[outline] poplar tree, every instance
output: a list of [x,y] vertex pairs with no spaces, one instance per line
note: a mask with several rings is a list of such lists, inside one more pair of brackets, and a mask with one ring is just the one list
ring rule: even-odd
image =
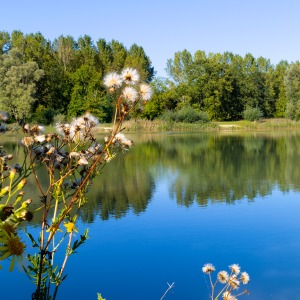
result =
[[284,81],[286,90],[287,100],[287,116],[292,119],[296,120],[300,120],[300,63],[295,63],[290,66],[285,77]]
[[31,116],[32,108],[32,104],[37,100],[35,96],[36,90],[36,84],[44,74],[43,70],[39,69],[36,62],[23,62],[23,56],[18,49],[12,49],[6,54],[0,55],[0,108],[8,112],[15,120],[19,122],[23,121]]

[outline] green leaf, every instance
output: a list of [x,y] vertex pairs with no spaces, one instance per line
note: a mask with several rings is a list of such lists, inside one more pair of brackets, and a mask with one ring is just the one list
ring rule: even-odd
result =
[[30,240],[31,240],[33,248],[34,247],[39,247],[39,246],[35,240],[32,235],[25,230],[24,230],[26,235],[27,235]]
[[88,229],[86,229],[83,235],[80,235],[80,240],[76,240],[73,244],[73,245],[70,251],[70,254],[73,254],[77,252],[75,250],[80,246],[89,238],[88,233]]

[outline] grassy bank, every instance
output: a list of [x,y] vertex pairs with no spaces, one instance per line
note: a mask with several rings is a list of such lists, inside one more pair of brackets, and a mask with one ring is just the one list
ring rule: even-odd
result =
[[[256,121],[252,122],[244,120],[238,121],[211,122],[205,123],[184,123],[168,122],[160,120],[156,120],[152,121],[139,119],[137,120],[124,121],[123,132],[147,132],[184,131],[251,131],[274,130],[300,129],[300,121],[294,121],[287,119],[264,119],[260,121]],[[112,127],[111,123],[102,124],[97,126],[94,130],[95,133],[108,133]],[[21,133],[21,128],[17,126],[12,125],[13,130],[6,133],[1,138],[15,136]],[[50,125],[45,127],[45,134],[56,130]],[[18,127],[18,130],[15,129]]]
[[[251,122],[246,120],[236,121],[217,122],[201,123],[195,123],[191,124],[187,123],[183,123],[167,122],[159,120],[152,121],[146,120],[132,120],[124,122],[124,132],[150,132],[173,131],[216,131],[225,130],[230,131],[253,130],[266,130],[289,129],[295,129],[300,128],[300,121],[294,121],[287,119],[262,119],[264,120]],[[100,124],[97,129],[98,132],[102,132],[109,131],[111,127],[111,124]]]

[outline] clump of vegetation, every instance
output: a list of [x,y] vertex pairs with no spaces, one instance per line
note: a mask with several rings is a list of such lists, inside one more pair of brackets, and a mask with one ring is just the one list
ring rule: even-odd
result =
[[191,107],[186,107],[176,111],[169,111],[165,112],[162,116],[162,119],[169,122],[171,121],[175,122],[192,123],[205,123],[209,122],[209,117],[207,113],[203,111],[198,111]]
[[45,106],[41,105],[39,105],[36,110],[33,114],[32,117],[33,123],[44,124],[42,125],[47,125],[51,124],[56,113],[56,111],[52,108],[46,108]]
[[263,118],[263,112],[258,108],[248,108],[243,111],[243,117],[245,120],[252,121],[258,121]]

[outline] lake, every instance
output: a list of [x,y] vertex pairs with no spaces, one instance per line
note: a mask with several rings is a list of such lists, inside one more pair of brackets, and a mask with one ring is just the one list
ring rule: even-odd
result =
[[[89,203],[82,212],[79,227],[82,231],[88,226],[90,238],[69,261],[66,270],[68,277],[59,290],[58,299],[97,299],[97,291],[108,300],[148,300],[160,299],[170,283],[175,282],[175,286],[164,299],[209,299],[210,288],[208,278],[201,270],[204,264],[212,262],[217,271],[228,270],[229,264],[238,263],[242,270],[249,273],[251,280],[245,287],[250,291],[250,297],[244,296],[240,299],[300,299],[300,150],[300,131],[278,132],[256,132],[172,133],[126,135],[135,141],[135,147],[111,162],[93,185],[89,195]],[[1,270],[0,277],[2,286],[1,299],[29,299],[34,287],[23,272],[15,270],[11,273]],[[30,229],[35,230],[35,219]]]

